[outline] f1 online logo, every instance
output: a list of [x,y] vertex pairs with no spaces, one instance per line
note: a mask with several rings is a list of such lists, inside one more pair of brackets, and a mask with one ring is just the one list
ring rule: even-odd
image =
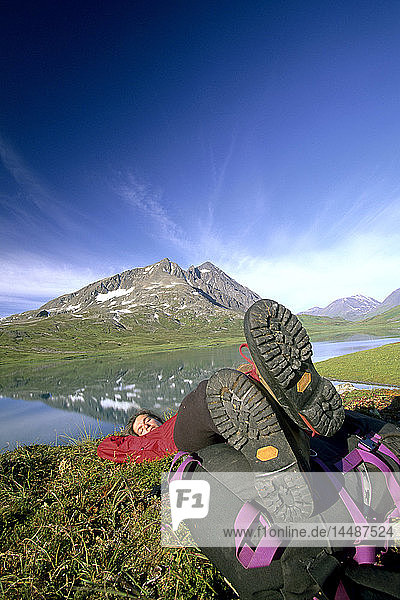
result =
[[200,519],[206,517],[209,511],[210,493],[210,486],[209,482],[200,480],[194,481],[172,481],[169,485],[170,503],[171,507],[172,525],[173,531],[176,531],[181,521],[190,518]]

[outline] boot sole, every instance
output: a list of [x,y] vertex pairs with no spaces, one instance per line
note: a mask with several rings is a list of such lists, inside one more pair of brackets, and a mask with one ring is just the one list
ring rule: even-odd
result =
[[273,407],[264,394],[245,374],[231,369],[223,369],[214,374],[207,383],[206,398],[210,414],[219,432],[231,446],[242,452],[255,472],[255,487],[264,505],[275,522],[296,521],[306,518],[311,515],[313,508],[312,496],[304,475],[301,471],[299,462],[308,463],[308,456],[300,456],[308,451],[296,448],[299,460],[287,439]]
[[318,374],[311,360],[312,348],[307,332],[298,319],[289,309],[271,300],[260,300],[250,307],[244,316],[244,330],[249,349],[260,376],[261,382],[298,426],[306,430],[312,430],[324,436],[331,436],[342,426],[344,419],[344,411],[341,399],[331,382]]

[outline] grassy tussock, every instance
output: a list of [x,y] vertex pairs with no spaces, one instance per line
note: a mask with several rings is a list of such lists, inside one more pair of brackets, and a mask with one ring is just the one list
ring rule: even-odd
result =
[[[219,599],[232,600],[237,596],[209,561],[196,549],[169,549],[160,547],[160,500],[152,495],[152,487],[159,483],[162,471],[168,470],[171,458],[150,463],[118,465],[98,458],[96,454],[97,441],[84,440],[73,445],[56,447],[41,445],[22,447],[0,456],[0,598],[7,600],[95,600],[127,598],[143,599],[188,600],[197,598],[207,600]],[[377,416],[377,411],[388,420],[395,422],[399,419],[399,397],[388,390],[370,392],[358,391],[344,394],[345,406]]]

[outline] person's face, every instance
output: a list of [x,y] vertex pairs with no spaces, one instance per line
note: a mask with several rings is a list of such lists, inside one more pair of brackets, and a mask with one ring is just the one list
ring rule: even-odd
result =
[[159,420],[148,415],[144,414],[145,415],[139,415],[135,420],[132,427],[135,434],[139,436],[143,436],[154,429],[158,427],[162,424]]

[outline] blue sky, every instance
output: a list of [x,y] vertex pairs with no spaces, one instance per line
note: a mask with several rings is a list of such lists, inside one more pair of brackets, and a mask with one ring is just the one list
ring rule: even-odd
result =
[[102,277],[168,257],[184,267],[209,260],[264,297],[277,298],[295,311],[325,305],[336,298],[359,293],[382,299],[400,285],[400,3],[396,1],[200,2],[8,2],[0,12],[0,316],[26,310]]

